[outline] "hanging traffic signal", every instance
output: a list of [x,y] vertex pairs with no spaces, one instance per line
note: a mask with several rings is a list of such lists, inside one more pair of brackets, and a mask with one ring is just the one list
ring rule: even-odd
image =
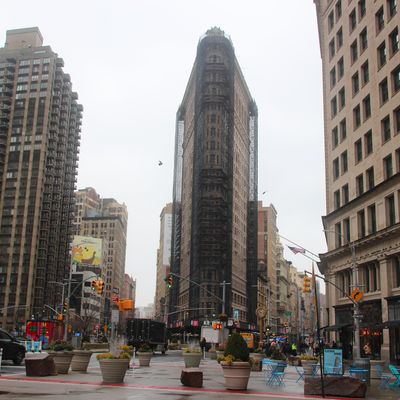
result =
[[91,283],[91,288],[94,292],[96,290],[97,286],[97,281],[95,280],[94,279]]
[[311,293],[311,278],[306,276],[304,276],[303,281],[303,293]]
[[173,277],[174,276],[170,275],[166,278],[165,279],[166,283],[168,288],[171,288],[173,285]]
[[103,293],[104,283],[102,279],[99,279],[97,282],[97,294],[101,294],[100,295]]
[[66,313],[68,308],[68,302],[66,299],[63,304],[63,312]]

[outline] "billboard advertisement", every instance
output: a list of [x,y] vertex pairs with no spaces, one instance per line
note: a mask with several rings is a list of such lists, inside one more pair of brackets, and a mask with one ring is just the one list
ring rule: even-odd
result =
[[80,267],[85,267],[86,269],[89,267],[101,267],[102,261],[102,240],[98,238],[89,237],[85,236],[74,236],[72,247],[72,262],[76,269]]

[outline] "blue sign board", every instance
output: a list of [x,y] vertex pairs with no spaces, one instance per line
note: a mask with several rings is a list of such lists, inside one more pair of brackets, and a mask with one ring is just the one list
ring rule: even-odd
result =
[[342,349],[324,349],[324,368],[323,373],[327,375],[343,375],[343,356]]

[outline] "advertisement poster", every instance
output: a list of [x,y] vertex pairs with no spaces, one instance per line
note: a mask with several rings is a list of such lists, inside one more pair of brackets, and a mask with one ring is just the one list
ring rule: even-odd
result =
[[342,349],[324,349],[324,374],[331,375],[343,375],[343,358]]
[[98,238],[89,237],[83,236],[74,236],[72,247],[72,263],[76,266],[96,267],[100,267],[102,262],[102,240]]

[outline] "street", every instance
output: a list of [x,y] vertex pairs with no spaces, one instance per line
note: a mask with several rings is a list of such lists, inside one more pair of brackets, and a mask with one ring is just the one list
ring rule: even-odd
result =
[[[202,360],[201,365],[204,375],[203,388],[191,388],[182,386],[180,382],[180,375],[184,364],[179,352],[171,351],[166,356],[154,355],[150,367],[139,367],[135,365],[134,369],[128,371],[123,385],[102,385],[101,380],[101,375],[98,363],[93,354],[87,374],[71,372],[67,375],[61,375],[37,378],[26,377],[24,366],[14,366],[10,363],[3,363],[1,371],[0,384],[0,400],[36,398],[50,400],[111,400],[132,400],[136,399],[167,400],[195,400],[216,399],[220,400],[231,399],[255,399],[259,398],[272,399],[304,399],[316,397],[307,397],[303,395],[303,383],[295,383],[298,377],[294,367],[288,367],[288,372],[285,376],[285,387],[266,387],[263,372],[252,372],[247,392],[227,391],[224,387],[224,380],[221,369],[216,361],[208,359]],[[378,385],[374,383],[368,391],[368,399],[398,399],[398,394],[388,390],[382,391],[378,389]]]

